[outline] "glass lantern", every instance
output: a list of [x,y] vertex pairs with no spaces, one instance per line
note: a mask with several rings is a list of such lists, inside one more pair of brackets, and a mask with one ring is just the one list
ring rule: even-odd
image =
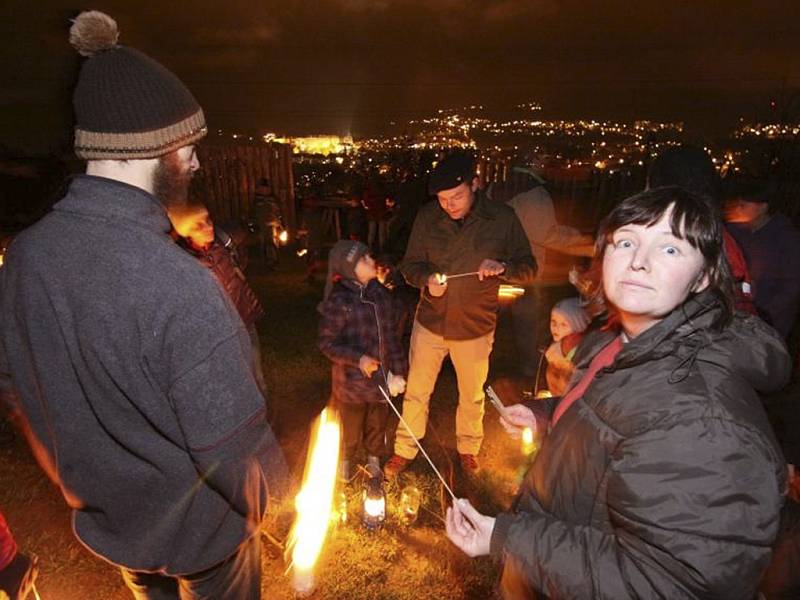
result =
[[362,520],[365,527],[369,530],[374,530],[380,528],[385,520],[386,510],[386,500],[383,485],[382,477],[371,477],[366,482],[363,493],[363,513]]
[[409,525],[415,522],[418,516],[421,500],[421,492],[416,486],[410,485],[402,489],[400,501],[400,517],[403,523]]

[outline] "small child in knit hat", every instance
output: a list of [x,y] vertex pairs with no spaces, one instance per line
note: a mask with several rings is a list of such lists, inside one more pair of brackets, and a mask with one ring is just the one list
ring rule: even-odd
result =
[[582,338],[583,334],[590,322],[590,318],[582,306],[579,297],[563,299],[552,308],[551,313],[550,329],[553,340],[545,355],[548,363],[546,374],[548,388],[552,395],[556,397],[563,396],[565,392],[574,368],[573,359],[576,349]]
[[318,308],[322,316],[319,327],[318,347],[332,362],[332,387],[331,402],[340,413],[343,429],[343,458],[340,464],[340,477],[349,481],[355,454],[362,445],[366,451],[368,468],[372,471],[380,469],[380,457],[386,455],[385,434],[389,408],[379,387],[392,397],[404,392],[408,364],[396,327],[395,304],[388,290],[378,282],[376,266],[367,246],[360,242],[351,240],[340,240],[331,248],[325,298]]

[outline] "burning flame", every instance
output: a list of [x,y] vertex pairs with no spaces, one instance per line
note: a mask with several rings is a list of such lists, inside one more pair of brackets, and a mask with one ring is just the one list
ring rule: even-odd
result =
[[338,417],[331,409],[327,408],[322,411],[313,428],[303,483],[296,499],[297,516],[289,537],[287,548],[291,553],[294,585],[297,591],[309,593],[313,588],[313,570],[320,554],[330,525],[330,520],[335,488],[341,432],[341,428]]
[[514,299],[520,296],[524,295],[525,291],[522,287],[511,285],[501,284],[498,291],[498,298],[503,299]]
[[281,244],[285,244],[288,242],[289,236],[288,232],[287,230],[283,230],[278,234],[278,238]]
[[523,454],[526,455],[532,454],[537,448],[537,446],[533,430],[529,427],[525,427],[522,432],[522,444],[521,449]]

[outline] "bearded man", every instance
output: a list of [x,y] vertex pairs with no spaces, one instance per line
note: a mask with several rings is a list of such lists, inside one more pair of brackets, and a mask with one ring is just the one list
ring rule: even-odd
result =
[[242,322],[211,273],[171,241],[166,207],[184,201],[191,176],[199,167],[194,144],[207,133],[204,115],[192,94],[173,73],[137,50],[119,45],[116,23],[106,15],[94,11],[80,14],[70,31],[70,41],[85,58],[73,97],[76,118],[75,153],[88,161],[85,175],[77,176],[51,213],[13,240],[0,275],[0,376],[24,415],[33,450],[72,508],[75,534],[87,548],[121,568],[124,579],[136,598],[260,598],[259,528],[268,498],[267,483],[279,452],[265,417],[265,406],[251,369],[250,340]]

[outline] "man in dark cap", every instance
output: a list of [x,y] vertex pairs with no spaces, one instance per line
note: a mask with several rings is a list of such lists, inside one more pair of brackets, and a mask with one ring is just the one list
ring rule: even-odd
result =
[[171,241],[166,207],[185,201],[188,184],[199,165],[193,144],[207,133],[203,112],[190,92],[176,76],[140,51],[117,44],[117,24],[107,15],[93,11],[78,15],[70,32],[70,41],[85,58],[74,94],[76,155],[88,161],[86,175],[76,177],[51,213],[13,240],[0,276],[0,383],[13,389],[36,457],[60,488],[73,513],[74,532],[89,549],[122,568],[123,577],[136,598],[260,598],[259,527],[268,497],[267,484],[280,453],[265,418],[265,405],[251,370],[250,341],[243,323],[211,273]]
[[800,306],[800,234],[787,217],[781,214],[770,214],[769,201],[775,193],[775,186],[764,180],[741,176],[729,183],[725,205],[725,217],[730,232],[742,250],[753,282],[754,302],[759,315],[788,339]]
[[[483,439],[484,385],[488,371],[488,362],[493,343],[498,305],[498,290],[501,281],[518,284],[530,284],[536,273],[536,264],[521,224],[510,207],[489,201],[479,192],[474,159],[469,154],[458,152],[450,155],[439,163],[430,178],[429,189],[439,201],[422,206],[414,223],[407,250],[400,269],[410,284],[422,290],[411,337],[409,377],[403,407],[403,416],[416,438],[422,438],[426,430],[429,400],[437,379],[443,359],[449,354],[456,371],[459,391],[459,402],[456,414],[456,438],[462,469],[468,477],[478,470],[477,456]],[[386,477],[394,477],[416,457],[417,449],[412,437],[401,424],[396,431],[395,454],[385,466]]]

